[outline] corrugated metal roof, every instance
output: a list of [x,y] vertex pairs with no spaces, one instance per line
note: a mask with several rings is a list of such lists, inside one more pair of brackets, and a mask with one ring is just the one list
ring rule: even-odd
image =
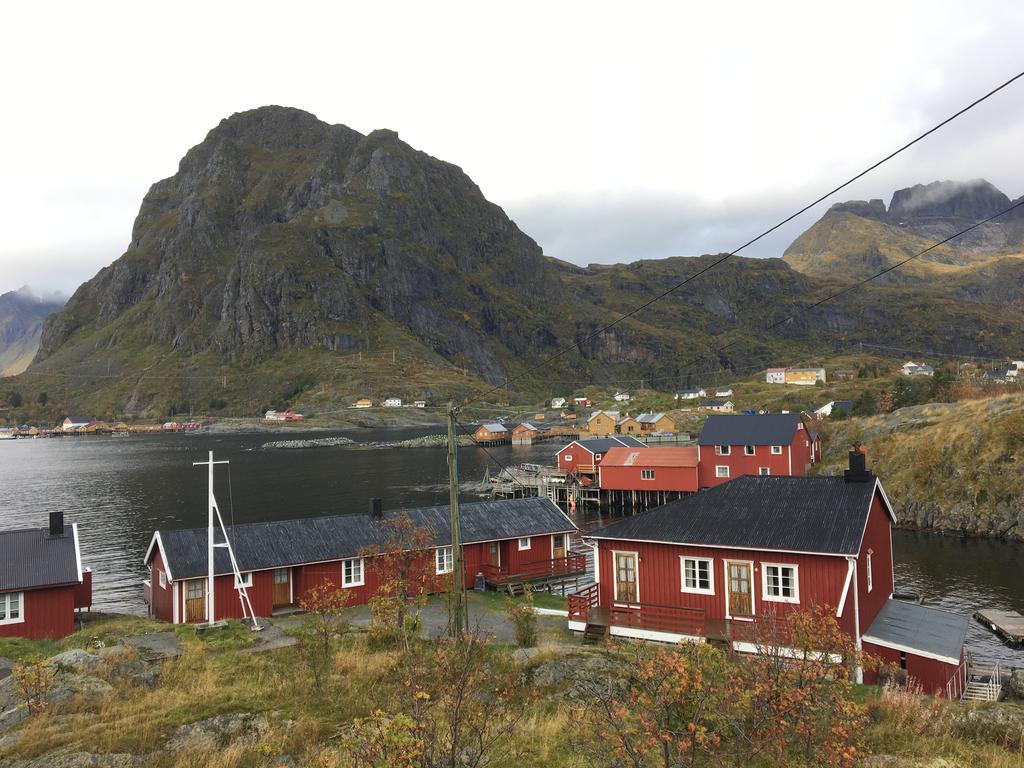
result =
[[697,449],[693,447],[648,447],[642,451],[635,448],[618,447],[609,450],[602,460],[601,466],[680,467],[697,467]]
[[595,454],[599,453],[604,454],[614,447],[640,447],[647,448],[646,444],[630,436],[610,436],[603,438],[582,439],[575,442]]
[[866,643],[875,640],[940,657],[954,664],[958,664],[966,635],[968,623],[968,617],[919,604],[889,599],[877,615],[864,636]]
[[[365,514],[353,514],[246,524],[230,527],[228,533],[241,572],[307,563],[328,562],[357,556],[367,548],[385,544],[390,531],[380,521]],[[464,543],[506,539],[573,531],[575,527],[566,515],[548,498],[529,498],[475,502],[460,504],[462,538]],[[207,528],[158,531],[174,579],[193,578],[207,573]],[[443,506],[404,509],[413,523],[435,532],[433,547],[450,543],[450,506]],[[216,548],[215,553],[215,569],[218,574],[232,571],[226,548]],[[384,520],[396,517],[399,512],[391,511],[384,514]]]
[[800,421],[798,414],[775,414],[753,415],[712,415],[708,417],[697,440],[699,445],[789,445]]
[[587,535],[596,538],[649,541],[781,551],[850,555],[858,553],[875,486],[874,482],[845,482],[842,477],[744,476],[638,515],[623,519]]
[[507,431],[507,428],[502,424],[496,422],[482,425],[487,430],[494,433],[498,433]]
[[79,582],[78,557],[73,525],[65,525],[63,536],[50,537],[48,527],[0,531],[0,592],[21,590]]
[[645,413],[641,414],[637,417],[637,421],[641,423],[655,423],[666,415],[663,411],[658,413]]

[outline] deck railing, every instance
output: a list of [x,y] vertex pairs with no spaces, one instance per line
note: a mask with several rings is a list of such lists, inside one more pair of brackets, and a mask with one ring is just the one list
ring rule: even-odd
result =
[[948,700],[956,702],[961,700],[966,689],[968,676],[968,665],[970,661],[969,655],[966,655],[964,659],[950,678],[946,684],[946,695]]
[[599,603],[599,585],[595,583],[575,593],[568,595],[567,599],[568,617],[570,621],[581,621],[586,622],[589,615],[590,610],[597,607]]
[[677,606],[672,606],[644,603],[634,604],[614,603],[608,608],[612,626],[671,633],[699,637],[705,637],[705,609]]
[[581,554],[571,554],[564,557],[529,562],[521,564],[513,570],[488,564],[481,565],[480,570],[489,584],[499,585],[522,582],[541,581],[554,578],[570,576],[585,573],[587,567],[586,556]]

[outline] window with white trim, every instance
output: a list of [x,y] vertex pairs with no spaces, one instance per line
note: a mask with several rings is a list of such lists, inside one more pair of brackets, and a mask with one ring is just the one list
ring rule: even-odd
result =
[[342,587],[352,587],[364,585],[364,562],[362,558],[355,558],[342,561]]
[[771,453],[774,455],[782,455],[782,445],[772,445],[771,448]]
[[520,551],[527,550],[531,549],[531,539],[528,537],[524,538],[518,538],[518,550]]
[[436,551],[436,574],[445,574],[453,572],[453,550],[451,546],[438,548]]
[[706,558],[695,558],[681,557],[681,592],[704,594],[714,594],[713,583],[713,560]]
[[242,572],[240,580],[236,574],[234,581],[234,585],[235,589],[239,589],[240,587],[251,588],[253,584],[253,579],[252,572]]
[[24,622],[24,592],[11,592],[9,593],[0,594],[0,625],[22,623]]
[[747,456],[754,456],[756,452],[756,449],[754,445],[744,445],[744,454]]
[[645,480],[651,480],[655,479],[655,470],[651,469],[641,469],[641,478]]
[[167,588],[167,582],[166,573],[163,571],[158,571],[158,579],[160,588],[165,589]]
[[866,573],[867,591],[871,592],[873,588],[872,558],[872,553],[870,550],[867,554],[866,563]]
[[763,599],[767,601],[794,603],[799,603],[798,571],[796,565],[770,564],[762,563]]
[[759,470],[759,474],[762,476],[769,476],[770,474],[770,468],[768,467],[760,467]]
[[728,478],[730,475],[729,466],[725,465],[716,465],[715,469],[716,473],[716,477],[721,478]]
[[731,454],[731,446],[727,445],[715,445],[715,454],[721,456],[727,456]]
[[567,462],[571,462],[572,460],[572,455],[570,454],[565,454],[563,459]]

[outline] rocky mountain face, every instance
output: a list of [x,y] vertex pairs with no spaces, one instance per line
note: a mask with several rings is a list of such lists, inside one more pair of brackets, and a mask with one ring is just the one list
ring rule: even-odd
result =
[[35,355],[38,348],[45,318],[63,307],[63,301],[56,298],[39,298],[25,287],[19,290],[0,294],[0,376],[12,376],[20,373],[26,369]]
[[[142,204],[127,252],[79,288],[63,310],[47,318],[32,371],[41,388],[49,375],[59,376],[71,410],[152,415],[220,402],[248,415],[268,406],[292,403],[328,410],[363,394],[440,398],[477,391],[528,370],[517,389],[561,395],[581,381],[597,383],[643,378],[669,389],[693,375],[799,360],[810,361],[848,341],[885,339],[902,346],[955,347],[967,353],[998,355],[1024,347],[1024,319],[1006,311],[1005,302],[1022,302],[1019,264],[957,249],[939,251],[927,267],[950,270],[939,283],[931,272],[916,273],[896,284],[869,286],[776,327],[772,326],[831,290],[834,280],[885,264],[928,241],[923,228],[945,226],[1005,200],[983,183],[931,185],[898,192],[888,209],[880,200],[837,205],[788,250],[785,260],[735,258],[605,332],[594,333],[638,304],[680,283],[715,257],[679,258],[580,268],[549,258],[458,168],[408,146],[391,130],[363,134],[292,108],[264,107],[227,118],[184,156],[176,175],[152,185]],[[566,346],[572,348],[537,372],[532,366]]]
[[[820,277],[866,277],[1007,209],[1015,202],[984,179],[968,181],[938,181],[897,190],[887,208],[882,200],[850,201],[836,204],[785,251],[784,258],[796,270]],[[1024,254],[1024,211],[1022,207],[982,225],[882,279],[903,284],[916,284],[937,278],[949,277],[953,270],[988,265],[995,259]]]

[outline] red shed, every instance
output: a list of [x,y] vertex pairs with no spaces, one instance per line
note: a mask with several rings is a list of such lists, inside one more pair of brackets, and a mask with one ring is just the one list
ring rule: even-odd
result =
[[55,512],[50,515],[50,527],[0,531],[0,637],[22,637],[32,639],[65,637],[75,631],[75,614],[77,608],[91,607],[91,572],[82,569],[77,524],[65,525],[62,512]]
[[602,490],[696,492],[698,487],[697,451],[696,447],[649,447],[644,449],[618,447],[608,450],[599,467],[599,484]]
[[621,435],[597,438],[576,440],[559,450],[556,455],[559,469],[568,474],[576,472],[583,474],[596,474],[596,469],[601,463],[606,453],[613,448],[622,447],[634,449],[638,448],[647,449],[646,444],[635,438],[627,435]]
[[698,440],[699,484],[701,488],[711,487],[743,475],[780,476],[805,476],[812,462],[813,451],[810,434],[798,414],[732,415],[716,415],[708,416]]
[[596,584],[569,597],[569,628],[575,631],[590,631],[593,626],[611,635],[670,642],[711,639],[729,641],[737,651],[754,652],[750,629],[759,622],[783,616],[796,609],[830,605],[841,627],[852,637],[858,647],[894,649],[905,654],[905,667],[931,689],[936,680],[943,685],[956,671],[966,629],[966,616],[949,619],[958,628],[950,642],[949,622],[919,620],[913,633],[903,633],[895,640],[892,628],[908,610],[893,600],[894,583],[890,530],[896,519],[879,480],[866,468],[864,453],[852,451],[849,468],[842,477],[744,476],[634,517],[625,518],[586,536],[596,549]]
[[[229,529],[232,547],[255,615],[266,616],[297,605],[307,591],[326,582],[351,591],[350,605],[364,604],[378,590],[380,574],[367,550],[385,545],[390,533],[385,521],[398,515],[371,505],[371,513],[298,519],[236,525]],[[548,499],[536,497],[460,504],[466,584],[472,585],[480,573],[488,584],[564,580],[586,571],[586,556],[569,552],[569,539],[577,528],[559,508]],[[144,560],[152,575],[147,585],[152,614],[171,623],[206,622],[207,529],[155,531]],[[403,509],[414,525],[434,532],[434,544],[423,552],[424,567],[434,569],[436,591],[444,590],[453,562],[450,540],[450,507],[444,506]],[[235,576],[226,549],[218,548],[215,553],[215,620],[244,617]]]

